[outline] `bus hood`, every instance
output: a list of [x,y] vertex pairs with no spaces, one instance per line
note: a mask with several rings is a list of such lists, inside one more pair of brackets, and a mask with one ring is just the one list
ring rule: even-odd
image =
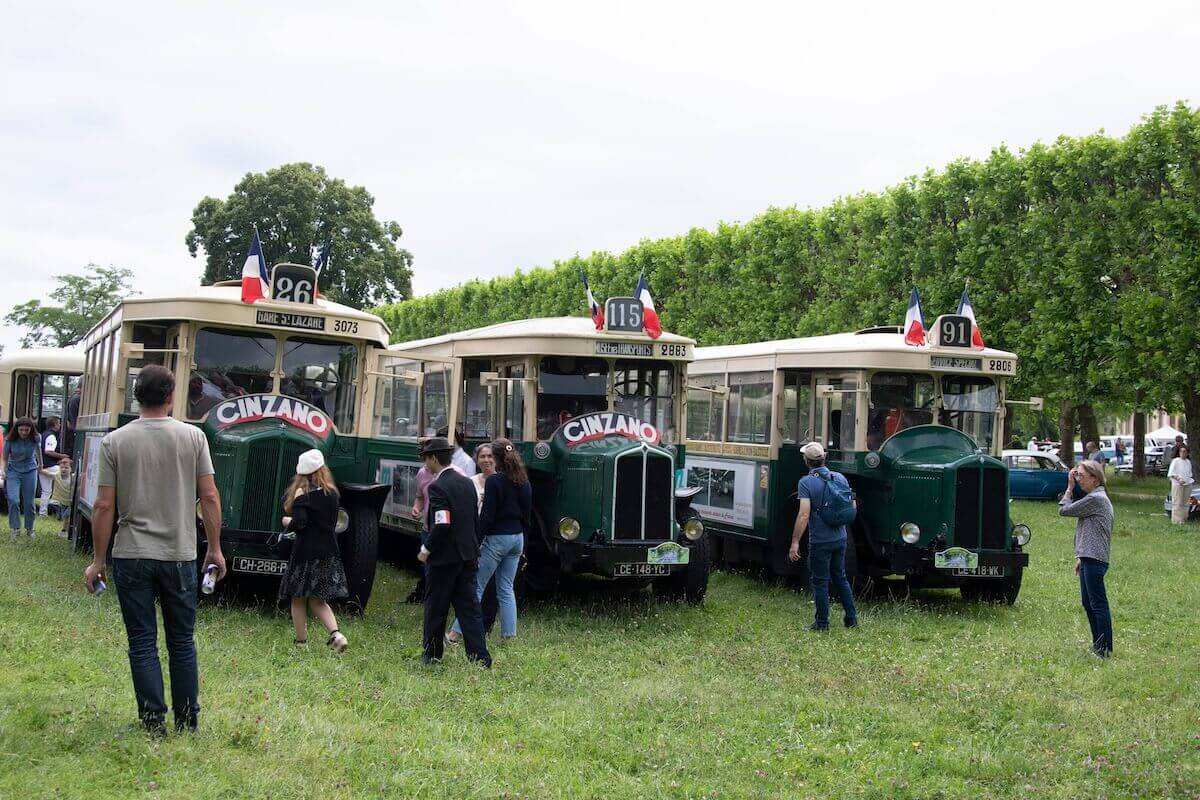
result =
[[[969,436],[953,428],[934,425],[922,425],[903,430],[890,437],[882,446],[878,452],[885,463],[911,466],[944,467],[969,456],[981,455],[981,451]],[[987,460],[992,460],[990,456],[982,454]]]

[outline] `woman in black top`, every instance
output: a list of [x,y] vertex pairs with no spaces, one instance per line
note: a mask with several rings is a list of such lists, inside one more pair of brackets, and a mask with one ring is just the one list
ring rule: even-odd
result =
[[297,535],[286,572],[280,584],[279,598],[291,598],[291,613],[295,629],[295,644],[305,644],[307,640],[307,612],[309,608],[330,632],[327,646],[339,653],[346,649],[348,641],[338,629],[336,620],[327,600],[347,597],[348,587],[335,536],[338,507],[338,493],[332,474],[325,465],[323,454],[315,448],[300,455],[297,467],[297,473],[284,498],[285,527]]

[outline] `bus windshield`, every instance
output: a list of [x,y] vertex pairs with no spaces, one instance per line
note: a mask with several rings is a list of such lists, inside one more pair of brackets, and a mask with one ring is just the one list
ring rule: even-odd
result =
[[538,376],[537,433],[539,439],[547,439],[557,427],[571,418],[588,413],[607,409],[608,365],[603,359],[556,356],[541,359]]
[[674,373],[672,365],[667,362],[624,360],[618,360],[615,365],[614,388],[616,398],[615,409],[652,424],[659,430],[665,443],[674,443],[676,438],[673,397]]
[[351,430],[354,422],[358,347],[352,344],[295,337],[285,341],[282,364],[283,378],[280,394],[302,400],[320,409],[333,419],[335,426],[342,431]]
[[942,376],[942,409],[939,420],[941,424],[958,429],[974,439],[978,447],[986,451],[990,451],[994,434],[995,414],[998,408],[998,392],[994,381],[990,378],[974,376]]
[[213,407],[225,399],[247,394],[272,392],[274,383],[272,372],[275,365],[276,341],[274,336],[245,332],[204,329],[197,334],[194,360],[195,366],[188,384],[188,419],[200,419]]
[[934,382],[931,376],[911,373],[879,372],[871,377],[870,402],[871,406],[868,419],[867,446],[869,450],[877,450],[885,440],[903,429],[933,423]]

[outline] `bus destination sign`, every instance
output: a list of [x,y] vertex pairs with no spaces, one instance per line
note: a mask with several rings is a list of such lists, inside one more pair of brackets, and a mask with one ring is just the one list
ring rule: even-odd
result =
[[256,311],[256,324],[291,328],[310,331],[325,331],[325,318],[321,316],[261,310]]
[[982,371],[982,359],[952,356],[930,356],[930,369],[939,369],[965,371]]
[[652,344],[620,342],[596,341],[595,350],[596,355],[613,356],[651,357],[653,353]]

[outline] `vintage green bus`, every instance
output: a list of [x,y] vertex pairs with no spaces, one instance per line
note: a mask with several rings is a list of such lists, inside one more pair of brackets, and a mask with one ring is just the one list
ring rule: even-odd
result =
[[829,468],[845,473],[858,498],[859,512],[847,552],[847,570],[860,585],[867,581],[903,579],[911,587],[960,587],[964,597],[1015,602],[1029,557],[1022,549],[1030,538],[1029,528],[1009,520],[1008,471],[999,459],[1008,379],[1015,375],[1018,357],[1009,352],[944,344],[906,345],[899,327],[882,327],[841,334],[699,349],[689,370],[687,482],[701,491],[693,501],[717,543],[713,547],[725,562],[758,562],[807,584],[806,559],[794,564],[786,558],[797,510],[797,482],[807,472],[800,448],[811,440],[824,444]]
[[710,560],[704,527],[689,502],[692,491],[678,488],[683,460],[683,387],[695,342],[666,332],[655,340],[640,331],[597,330],[588,318],[569,317],[521,320],[392,346],[375,377],[375,429],[369,454],[377,471],[375,480],[393,487],[382,517],[384,526],[415,544],[420,527],[410,514],[415,492],[417,438],[451,426],[461,432],[466,451],[502,435],[518,446],[529,470],[534,492],[535,528],[528,533],[517,589],[536,592],[552,588],[562,575],[580,574],[650,582],[660,595],[700,602],[706,592]]
[[[389,488],[375,483],[367,465],[373,412],[370,393],[363,390],[380,354],[385,354],[391,332],[379,317],[315,296],[312,268],[299,265],[277,265],[272,297],[252,303],[241,302],[240,282],[231,281],[168,297],[132,297],[125,299],[87,334],[81,410],[76,440],[79,468],[71,537],[81,547],[91,546],[91,512],[97,493],[99,447],[103,435],[135,418],[138,411],[133,389],[139,369],[151,363],[165,365],[175,373],[177,384],[172,415],[202,428],[208,437],[221,499],[223,548],[231,575],[281,576],[291,542],[282,533],[282,496],[300,453],[313,448],[322,450],[339,486],[342,507],[338,522],[339,544],[351,591],[350,605],[364,609],[370,596],[376,571],[380,513]],[[198,551],[202,556],[207,542],[198,517]],[[278,280],[284,268],[289,280]]]

